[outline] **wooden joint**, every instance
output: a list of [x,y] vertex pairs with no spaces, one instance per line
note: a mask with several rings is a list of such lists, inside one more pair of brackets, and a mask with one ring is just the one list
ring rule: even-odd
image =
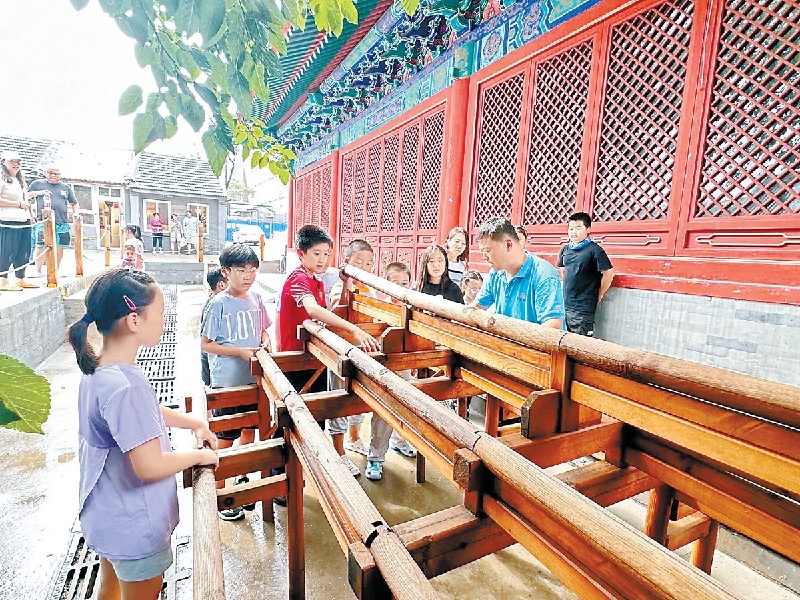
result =
[[399,353],[404,351],[405,332],[402,328],[396,327],[389,327],[381,335],[379,339],[381,351],[384,354],[392,354]]
[[559,428],[559,412],[561,404],[561,394],[558,390],[548,389],[547,390],[535,391],[528,396],[520,410],[521,421],[520,432],[523,437],[530,439],[556,433]]
[[285,496],[288,490],[287,479],[285,473],[251,482],[227,486],[217,491],[217,504],[218,510],[223,510],[250,504],[260,500],[264,502],[269,501],[279,496]]
[[354,593],[359,600],[376,600],[393,597],[369,550],[362,541],[349,544],[347,553],[348,565],[348,580]]
[[672,550],[676,550],[683,547],[708,535],[711,524],[711,518],[698,511],[696,511],[691,514],[669,524],[665,544],[668,549]]

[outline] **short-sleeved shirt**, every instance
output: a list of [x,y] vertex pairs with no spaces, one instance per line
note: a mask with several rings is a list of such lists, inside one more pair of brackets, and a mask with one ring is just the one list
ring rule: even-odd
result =
[[462,292],[454,282],[448,279],[444,284],[440,283],[439,284],[425,283],[422,288],[422,293],[434,296],[440,296],[447,300],[459,303],[464,304]]
[[565,316],[562,286],[557,270],[550,263],[527,252],[527,258],[518,272],[509,281],[505,271],[491,270],[483,286],[476,299],[479,304],[484,307],[494,306],[496,313],[535,323],[541,324],[550,319],[561,319],[563,324]]
[[464,260],[458,261],[448,261],[448,275],[451,281],[457,285],[459,285],[461,280],[463,277],[466,267],[466,263]]
[[[56,224],[68,223],[67,204],[76,204],[77,202],[71,187],[62,182],[55,184],[50,183],[45,179],[38,179],[29,186],[29,192],[42,191],[50,191],[50,195],[51,209],[54,211]],[[37,219],[42,220],[42,212],[44,205],[44,196],[40,195],[35,198],[36,202]]]
[[324,285],[321,279],[315,276],[310,276],[305,268],[300,264],[287,278],[282,289],[278,309],[278,329],[277,333],[278,341],[278,351],[294,351],[303,349],[303,344],[297,336],[297,328],[306,320],[311,318],[302,303],[306,296],[312,296],[321,307],[326,307],[326,301]]
[[562,248],[559,255],[557,266],[565,268],[563,285],[566,308],[577,312],[593,314],[596,310],[602,276],[602,272],[612,268],[612,264],[604,250],[596,243],[592,241],[585,246],[577,250],[570,249],[568,245]]
[[103,557],[114,559],[137,559],[150,556],[166,548],[170,543],[170,537],[178,522],[177,480],[172,476],[156,481],[144,482],[136,474],[127,453],[152,439],[159,439],[162,452],[171,452],[171,446],[154,390],[138,367],[125,364],[113,364],[98,368],[94,374],[82,376],[78,397],[79,431],[80,493],[79,513],[82,530],[88,545]]
[[[212,298],[206,312],[201,335],[224,346],[247,348],[260,348],[262,341],[262,335],[272,324],[260,294],[251,293],[245,298],[239,298],[232,295],[227,291],[223,291]],[[255,383],[255,378],[251,373],[250,363],[238,357],[217,355],[209,352],[210,376],[211,386],[216,388],[250,384]]]

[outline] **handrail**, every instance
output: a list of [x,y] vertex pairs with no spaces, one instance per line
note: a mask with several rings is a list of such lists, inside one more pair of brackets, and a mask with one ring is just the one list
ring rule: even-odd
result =
[[320,428],[303,400],[268,353],[262,349],[256,355],[265,377],[286,406],[293,423],[294,432],[318,460],[330,484],[330,489],[339,504],[345,508],[347,514],[361,539],[372,554],[375,561],[394,598],[405,600],[431,600],[439,597],[432,586],[411,556],[397,535],[385,522],[382,516],[365,492],[352,476],[333,447]]
[[[195,466],[192,471],[193,511],[193,600],[225,600],[223,564],[217,507],[216,483],[213,466]],[[202,389],[192,397],[192,413],[205,423],[207,418],[207,405],[205,391]]]
[[768,381],[755,377],[642,350],[625,347],[614,343],[556,330],[536,324],[470,307],[408,289],[350,265],[344,265],[345,274],[411,306],[513,341],[543,352],[562,352],[577,362],[638,381],[663,387],[756,416],[795,427],[800,427],[800,389],[791,385]]
[[584,540],[594,553],[614,562],[649,598],[670,599],[701,598],[735,598],[722,585],[701,572],[687,569],[685,563],[674,554],[606,511],[577,491],[559,481],[494,438],[476,428],[447,409],[359,349],[311,320],[303,322],[305,329],[340,355],[347,356],[356,368],[389,392],[402,405],[415,413],[430,426],[458,447],[469,449],[479,457],[496,478],[512,486],[515,492],[554,520],[565,531]]

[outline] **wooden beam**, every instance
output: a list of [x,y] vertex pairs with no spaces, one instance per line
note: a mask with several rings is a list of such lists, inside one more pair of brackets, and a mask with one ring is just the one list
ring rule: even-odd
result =
[[217,509],[221,510],[238,507],[260,501],[267,502],[278,496],[285,495],[287,490],[287,481],[285,473],[263,479],[235,485],[229,485],[217,490]]
[[499,399],[504,405],[519,411],[522,406],[535,388],[517,381],[482,364],[466,359],[460,359],[454,375],[474,385],[483,391]]
[[319,421],[369,412],[370,408],[362,399],[346,390],[336,390],[303,394],[303,398],[308,408],[315,420]]
[[402,323],[402,316],[403,306],[396,305],[386,301],[368,297],[364,295],[358,295],[352,302],[352,308],[358,312],[376,319],[390,326],[400,327]]
[[784,455],[755,446],[740,439],[734,438],[627,398],[606,392],[579,382],[573,382],[572,395],[575,401],[616,418],[637,428],[670,440],[671,442],[756,480],[765,482],[800,496],[800,462]]
[[549,389],[532,392],[520,408],[521,421],[520,426],[520,434],[524,437],[530,439],[551,435],[559,431],[561,410],[562,406],[561,394],[558,390]]
[[348,568],[348,581],[355,595],[358,600],[380,600],[391,597],[391,593],[376,564],[372,555],[363,542],[359,541],[350,545],[347,552]]
[[678,520],[669,522],[665,544],[667,548],[674,551],[708,535],[710,529],[711,519],[699,511],[695,511],[694,513]]
[[348,358],[342,355],[338,355],[318,340],[313,338],[307,345],[307,350],[325,366],[335,374],[342,379],[349,378],[354,375],[354,370]]
[[606,507],[637,495],[658,485],[658,481],[641,471],[632,467],[621,469],[604,461],[597,461],[557,475],[556,477],[600,505]]
[[258,396],[257,385],[248,385],[214,389],[208,387],[206,391],[207,405],[209,410],[214,409],[231,408],[241,406],[252,405],[258,403]]
[[270,355],[284,373],[297,371],[314,370],[320,366],[320,362],[310,353],[302,351],[288,351],[284,352],[277,352]]
[[462,506],[456,506],[392,527],[427,577],[432,578],[485,556],[499,551],[515,543],[514,539],[491,519],[477,517]]
[[256,411],[249,411],[247,412],[217,417],[209,417],[208,422],[209,428],[212,432],[217,433],[223,431],[228,431],[233,429],[250,428],[258,428],[260,424],[260,414]]
[[380,362],[388,369],[394,372],[403,370],[414,369],[452,365],[455,359],[454,353],[448,348],[438,348],[430,350],[408,351],[400,354],[390,355],[380,355],[374,356],[374,359]]
[[437,400],[446,400],[477,395],[481,393],[480,389],[463,380],[450,378],[445,376],[437,376],[424,379],[413,379],[408,381],[416,388],[428,395]]
[[271,470],[283,466],[286,462],[283,439],[279,438],[255,442],[242,446],[221,449],[217,452],[219,459],[219,465],[215,471],[215,477],[217,481],[252,472]]
[[[359,328],[376,338],[377,338],[388,328],[386,323],[360,322],[355,323]],[[353,344],[356,340],[350,331],[345,329],[333,326],[329,326],[328,329],[343,339],[344,339]]]

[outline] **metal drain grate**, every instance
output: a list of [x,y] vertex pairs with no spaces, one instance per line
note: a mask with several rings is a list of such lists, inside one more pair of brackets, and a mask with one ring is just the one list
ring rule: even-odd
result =
[[175,360],[171,359],[140,360],[136,362],[149,381],[158,380],[167,380],[175,378]]
[[136,358],[137,361],[161,359],[174,359],[176,355],[176,344],[158,344],[160,345],[149,347],[140,347]]
[[[89,548],[81,532],[75,532],[71,540],[68,551],[48,598],[52,600],[97,600],[100,588],[100,579],[99,575],[100,557]],[[191,598],[191,547],[189,537],[184,536],[176,540],[173,544],[174,563],[164,574],[164,583],[158,600],[179,600],[183,598]]]
[[170,408],[177,408],[177,404],[174,400],[174,379],[168,380],[151,380],[150,382],[156,393],[159,404],[162,404]]
[[164,313],[165,329],[166,331],[168,327],[175,330],[177,324],[177,315],[174,313],[168,313],[170,314]]
[[164,330],[160,339],[159,344],[176,344],[176,331],[172,330],[173,331]]

